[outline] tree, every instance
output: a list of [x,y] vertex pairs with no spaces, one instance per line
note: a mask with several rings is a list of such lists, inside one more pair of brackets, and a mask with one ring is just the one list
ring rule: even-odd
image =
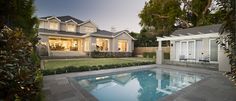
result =
[[155,33],[155,36],[159,36],[168,35],[173,31],[179,28],[187,28],[191,27],[198,26],[221,23],[223,20],[223,16],[225,16],[225,12],[216,9],[220,8],[220,6],[221,2],[218,0],[166,0],[151,0],[147,3],[146,3],[143,9],[139,15],[141,19],[140,23],[142,27],[148,29],[148,33],[145,34],[150,34]]
[[176,20],[176,17],[178,17],[182,15],[182,12],[179,5],[181,4],[176,0],[151,0],[147,3],[145,3],[144,9],[143,9],[139,15],[139,16],[141,19],[140,25],[152,31],[152,34],[157,32],[160,36],[170,33],[173,29],[174,24]]
[[227,13],[227,14],[224,18],[224,23],[222,25],[220,32],[220,38],[218,40],[218,44],[220,44],[223,48],[225,51],[225,52],[229,58],[231,66],[231,72],[227,73],[234,79],[236,79],[236,1],[234,0],[222,0],[222,11],[226,11]]
[[2,29],[5,25],[12,29],[17,28],[21,28],[23,32],[27,38],[29,40],[35,44],[37,43],[37,26],[38,20],[36,16],[34,16],[35,9],[34,4],[34,0],[1,0],[0,3],[0,8],[1,6],[0,13],[0,29]]

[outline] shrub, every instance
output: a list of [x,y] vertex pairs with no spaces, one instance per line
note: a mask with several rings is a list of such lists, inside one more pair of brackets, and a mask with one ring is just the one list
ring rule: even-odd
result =
[[156,58],[156,52],[144,52],[143,55],[144,58]]
[[94,51],[87,54],[90,54],[88,55],[94,58],[112,58],[115,57],[113,58],[124,57],[131,57],[132,56],[132,52],[104,52]]
[[27,100],[31,101],[39,100],[40,90],[42,86],[42,78],[41,73],[39,68],[39,64],[36,60],[36,57],[33,57],[35,53],[33,51],[33,46],[31,42],[25,37],[22,31],[18,29],[12,30],[6,27],[5,28],[1,30],[0,35],[0,65],[0,96],[0,100],[12,101],[17,100]]
[[151,64],[155,64],[155,62],[135,62],[133,63],[114,64],[105,65],[91,66],[78,66],[80,67],[70,66],[62,68],[53,69],[43,70],[43,75],[48,75],[59,74],[63,73],[76,72],[90,71],[93,70],[107,69],[118,68],[124,67],[135,66],[144,65]]
[[170,53],[164,53],[164,59],[170,59]]

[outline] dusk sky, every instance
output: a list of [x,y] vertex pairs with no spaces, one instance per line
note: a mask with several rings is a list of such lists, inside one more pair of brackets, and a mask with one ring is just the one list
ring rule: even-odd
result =
[[110,32],[111,28],[111,27],[115,27],[116,31],[125,30],[133,31],[135,32],[139,32],[141,28],[140,24],[139,26],[140,19],[138,16],[139,12],[141,11],[144,6],[146,0],[37,0],[35,1],[36,5],[36,14],[38,17],[54,15],[52,16],[59,16],[70,15],[83,21],[90,20],[97,24],[100,29],[109,30]]

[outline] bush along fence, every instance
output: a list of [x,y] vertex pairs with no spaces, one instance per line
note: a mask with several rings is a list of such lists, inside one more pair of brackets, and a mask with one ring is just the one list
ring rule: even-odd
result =
[[78,66],[80,67],[72,66],[67,66],[63,68],[52,69],[44,70],[43,69],[43,74],[44,76],[47,75],[61,74],[64,73],[77,72],[90,71],[95,70],[108,69],[117,68],[126,67],[135,66],[146,65],[151,64],[155,64],[155,62],[133,62],[135,63],[131,63],[117,64],[104,65],[92,66]]
[[[156,58],[156,52],[144,52],[143,55],[144,58]],[[164,59],[170,59],[170,53],[163,53]]]
[[88,53],[88,55],[94,58],[112,58],[115,57],[113,58],[124,57],[131,57],[132,56],[132,52],[104,52],[95,51]]
[[144,58],[156,58],[156,52],[144,52],[143,55]]

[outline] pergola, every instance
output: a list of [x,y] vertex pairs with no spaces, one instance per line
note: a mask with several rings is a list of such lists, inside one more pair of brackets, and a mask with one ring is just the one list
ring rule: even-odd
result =
[[162,44],[161,46],[163,40],[164,41],[169,41],[176,40],[174,41],[181,40],[192,40],[196,39],[211,38],[218,38],[219,36],[219,34],[217,33],[212,33],[204,34],[200,32],[197,34],[193,34],[189,33],[185,34],[171,35],[169,36],[157,37],[158,45],[157,53],[157,57],[158,57],[156,61],[157,64],[162,64],[163,60],[163,59]]

